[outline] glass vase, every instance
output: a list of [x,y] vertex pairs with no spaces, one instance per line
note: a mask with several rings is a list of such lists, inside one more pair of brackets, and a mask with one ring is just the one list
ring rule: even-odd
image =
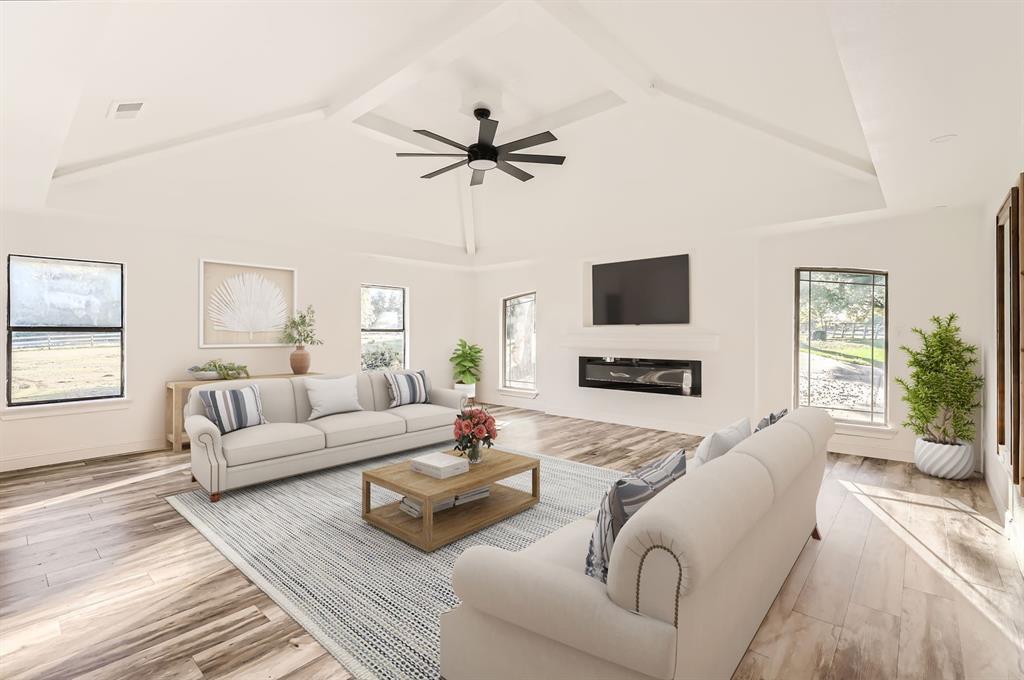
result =
[[466,449],[465,453],[470,464],[477,464],[481,462],[482,458],[482,454],[480,444],[479,442],[474,442],[470,447]]

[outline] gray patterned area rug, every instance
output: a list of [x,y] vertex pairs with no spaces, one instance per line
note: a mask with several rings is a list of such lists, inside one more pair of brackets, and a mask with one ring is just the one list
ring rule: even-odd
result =
[[[449,584],[455,558],[472,545],[489,545],[515,551],[596,509],[605,490],[623,473],[527,452],[541,460],[541,500],[538,505],[429,554],[422,552],[365,523],[361,517],[361,471],[438,449],[434,446],[226,493],[218,504],[210,503],[205,492],[193,491],[169,497],[168,501],[240,570],[298,622],[357,678],[393,678],[436,679],[439,675],[439,615],[459,603]],[[396,500],[395,494],[373,486],[373,505]],[[502,482],[529,491],[530,475],[525,473]],[[580,555],[581,573],[586,555]]]

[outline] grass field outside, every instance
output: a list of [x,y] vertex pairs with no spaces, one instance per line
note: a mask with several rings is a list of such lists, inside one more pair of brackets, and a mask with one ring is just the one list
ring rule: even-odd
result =
[[872,349],[874,349],[874,364],[879,365],[885,363],[885,339],[876,339],[873,348],[870,340],[815,340],[809,347],[805,341],[801,339],[800,352],[810,351],[812,354],[854,364],[868,366],[872,365]]
[[119,395],[121,390],[121,351],[119,346],[100,347],[70,347],[31,349],[15,349],[11,354],[11,397],[14,404],[31,402]]

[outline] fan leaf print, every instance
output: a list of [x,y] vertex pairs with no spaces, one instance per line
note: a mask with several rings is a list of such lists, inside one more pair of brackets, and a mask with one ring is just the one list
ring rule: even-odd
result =
[[209,303],[209,316],[216,330],[248,333],[250,343],[255,333],[279,331],[283,328],[287,317],[287,305],[284,294],[278,286],[260,274],[249,272],[233,276],[225,280],[212,294]]

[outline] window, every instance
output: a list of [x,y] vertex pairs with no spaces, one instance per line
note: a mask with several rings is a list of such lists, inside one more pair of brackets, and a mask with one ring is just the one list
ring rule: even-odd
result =
[[502,387],[508,389],[534,391],[536,387],[536,347],[535,343],[536,293],[530,293],[503,299]]
[[124,396],[124,354],[123,265],[115,263],[10,255],[8,259],[7,376],[7,402],[9,406],[89,400]]
[[887,275],[883,272],[823,269],[798,269],[796,279],[797,296],[796,391],[798,405],[824,408],[836,419],[852,423],[882,426],[886,425],[887,345]]
[[363,370],[383,370],[402,369],[407,367],[406,302],[406,289],[398,287],[363,285],[361,289],[361,361]]

